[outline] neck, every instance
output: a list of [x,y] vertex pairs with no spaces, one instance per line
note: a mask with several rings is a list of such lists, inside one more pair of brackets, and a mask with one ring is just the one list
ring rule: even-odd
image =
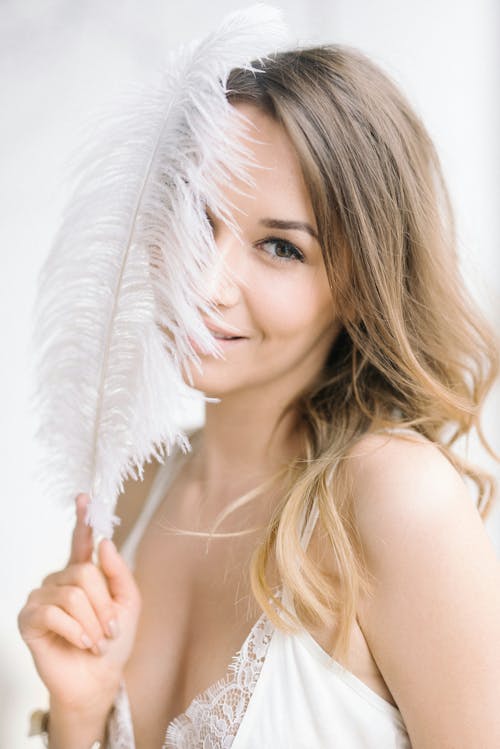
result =
[[302,453],[302,435],[296,424],[295,416],[289,413],[278,423],[279,416],[286,404],[276,398],[272,401],[262,397],[262,393],[252,403],[235,394],[224,397],[219,403],[207,403],[205,424],[192,459],[190,475],[202,489],[205,504],[220,509],[239,493],[243,493],[268,478],[286,463]]

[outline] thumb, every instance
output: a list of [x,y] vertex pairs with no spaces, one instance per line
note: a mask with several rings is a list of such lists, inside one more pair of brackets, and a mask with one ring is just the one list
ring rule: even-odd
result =
[[116,548],[114,542],[110,539],[104,537],[99,544],[97,552],[101,571],[106,578],[110,593],[113,599],[118,603],[124,605],[128,605],[137,598],[137,587],[134,578],[125,561]]
[[76,512],[77,518],[72,537],[70,555],[68,565],[75,563],[80,563],[90,561],[92,556],[93,547],[92,528],[85,523],[86,509],[90,499],[89,494],[81,493],[76,496]]

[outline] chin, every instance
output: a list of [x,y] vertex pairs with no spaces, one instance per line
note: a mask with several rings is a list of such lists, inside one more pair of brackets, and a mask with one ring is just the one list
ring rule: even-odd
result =
[[[203,393],[208,397],[221,397],[228,394],[235,387],[234,382],[231,382],[231,374],[228,370],[225,374],[220,365],[226,363],[221,360],[210,362],[207,361],[207,357],[201,357],[201,364],[202,372],[199,372],[196,366],[193,362],[189,362],[192,378],[192,386],[189,382],[185,368],[182,369],[182,374],[185,384]],[[218,368],[210,372],[212,368],[211,363]]]

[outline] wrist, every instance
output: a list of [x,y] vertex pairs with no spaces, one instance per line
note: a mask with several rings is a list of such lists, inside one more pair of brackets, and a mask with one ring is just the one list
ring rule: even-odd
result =
[[[33,711],[30,716],[30,728],[28,736],[40,736],[44,746],[50,749],[54,746],[54,741],[49,742],[50,714],[48,710],[37,709]],[[108,736],[107,733],[107,728],[105,725],[103,741],[98,739],[92,742],[88,749],[104,749],[107,745]],[[56,744],[57,746],[58,739],[56,739]]]
[[97,720],[108,713],[112,706],[119,687],[118,683],[115,688],[107,690],[104,692],[101,691],[92,698],[87,700],[84,705],[75,703],[49,695],[49,710],[50,714],[59,717],[80,721],[80,722]]
[[109,715],[113,707],[114,694],[100,694],[97,698],[83,707],[70,704],[51,697],[47,720],[47,725],[45,737],[46,745],[50,749],[65,749],[70,746],[75,749],[104,749],[107,738],[107,727]]

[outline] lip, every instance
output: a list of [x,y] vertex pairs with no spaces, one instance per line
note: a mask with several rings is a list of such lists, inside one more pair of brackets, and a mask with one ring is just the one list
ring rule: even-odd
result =
[[246,340],[246,338],[240,337],[239,338],[231,339],[227,339],[219,338],[215,339],[222,345],[226,346],[230,345],[234,345],[242,341],[242,340]]
[[216,333],[227,336],[234,336],[237,338],[247,338],[247,336],[239,335],[233,331],[223,329],[214,325],[204,320],[206,326],[211,332]]
[[[214,339],[224,348],[234,346],[239,343],[245,340],[249,340],[245,337],[233,339],[232,340],[222,339]],[[191,344],[197,353],[203,355],[207,355],[206,351],[200,348],[200,347],[190,336],[189,340]]]

